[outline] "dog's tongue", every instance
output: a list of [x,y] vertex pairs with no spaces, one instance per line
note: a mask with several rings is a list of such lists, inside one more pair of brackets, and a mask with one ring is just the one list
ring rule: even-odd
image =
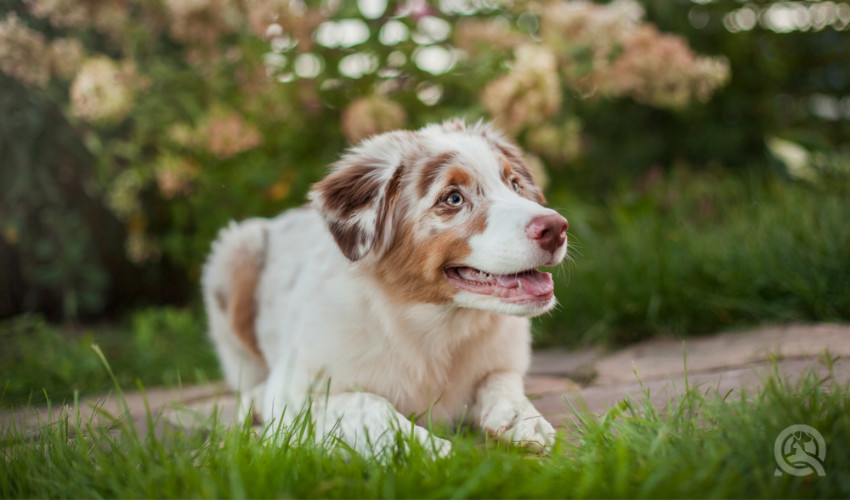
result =
[[463,279],[456,282],[456,286],[472,292],[498,296],[509,301],[532,301],[547,300],[553,295],[554,286],[551,274],[535,270],[511,274],[493,274],[485,273],[469,267],[456,268],[458,276]]
[[511,275],[493,275],[500,286],[509,289],[517,289],[534,296],[544,295],[551,292],[553,288],[552,274],[534,270],[523,273]]

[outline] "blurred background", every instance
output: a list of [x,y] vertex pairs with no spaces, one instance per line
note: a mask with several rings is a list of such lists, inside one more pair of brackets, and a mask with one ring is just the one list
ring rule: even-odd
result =
[[769,322],[850,321],[850,3],[829,1],[623,0],[612,1],[388,0],[0,0],[0,327],[0,402],[11,405],[73,394],[101,390],[109,384],[89,345],[101,344],[122,382],[152,384],[202,381],[219,377],[207,340],[197,279],[214,233],[230,220],[275,214],[303,203],[306,191],[346,147],[374,133],[457,117],[492,120],[524,149],[553,206],[569,218],[572,263],[555,271],[560,308],[534,325],[537,346],[618,345],[657,335],[687,336]]

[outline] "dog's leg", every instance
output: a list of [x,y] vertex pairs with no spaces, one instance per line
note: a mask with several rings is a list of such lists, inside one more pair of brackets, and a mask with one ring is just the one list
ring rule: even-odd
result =
[[522,446],[534,451],[540,451],[554,443],[554,429],[536,409],[524,394],[522,376],[516,372],[495,372],[488,375],[480,382],[476,394],[476,400],[473,410],[473,417],[477,419],[480,427],[490,435],[505,441]]
[[276,366],[265,383],[263,396],[253,393],[254,404],[266,422],[281,418],[284,426],[291,424],[310,398],[307,394],[313,394],[310,413],[314,426],[316,442],[331,437],[340,440],[359,453],[365,456],[382,456],[396,444],[396,434],[410,435],[436,456],[445,456],[451,449],[451,442],[435,437],[423,427],[415,425],[395,409],[387,399],[372,393],[364,392],[347,392],[332,394],[322,393],[321,384],[310,380],[296,363]]
[[388,400],[375,394],[366,392],[346,392],[327,396],[324,400],[313,402],[313,417],[316,423],[317,438],[331,436],[341,440],[360,454],[366,456],[385,456],[397,444],[396,435],[411,436],[419,442],[428,451],[439,457],[447,455],[451,449],[451,443],[433,435],[426,429],[411,422],[394,408]]

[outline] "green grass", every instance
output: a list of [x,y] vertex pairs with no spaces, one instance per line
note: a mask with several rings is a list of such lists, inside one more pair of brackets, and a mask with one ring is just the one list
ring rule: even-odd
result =
[[[585,415],[562,436],[551,454],[542,458],[496,444],[475,431],[436,431],[452,440],[454,451],[444,459],[432,460],[412,442],[409,453],[397,452],[383,462],[350,454],[340,448],[319,444],[294,444],[305,426],[282,429],[273,426],[255,429],[246,424],[229,427],[213,422],[205,429],[187,432],[182,430],[142,433],[116,416],[112,429],[95,428],[74,418],[60,418],[32,436],[13,429],[2,430],[0,469],[0,498],[85,498],[245,498],[365,498],[515,498],[542,497],[847,498],[850,494],[850,387],[830,387],[811,373],[794,385],[771,376],[758,394],[717,396],[705,388],[686,388],[664,408],[655,409],[645,401],[623,401],[599,419]],[[803,423],[813,426],[823,434],[827,448],[824,477],[775,475],[774,440],[786,426]]]
[[201,315],[193,311],[173,308],[151,308],[135,312],[123,324],[97,326],[75,331],[49,324],[37,316],[23,316],[0,322],[0,407],[45,403],[45,391],[56,402],[71,401],[75,393],[83,395],[99,393],[111,389],[112,383],[97,357],[92,355],[91,344],[98,344],[116,368],[120,383],[124,386],[134,386],[137,380],[148,386],[201,382],[219,378],[218,363],[205,331],[206,324]]
[[832,321],[850,321],[850,204],[847,189],[813,187],[781,181],[745,181],[725,175],[691,174],[669,177],[650,188],[619,196],[601,208],[563,199],[555,202],[571,220],[570,234],[574,263],[556,272],[556,293],[561,304],[558,310],[539,322],[536,329],[540,345],[565,345],[603,342],[621,345],[660,334],[688,336],[765,323]]

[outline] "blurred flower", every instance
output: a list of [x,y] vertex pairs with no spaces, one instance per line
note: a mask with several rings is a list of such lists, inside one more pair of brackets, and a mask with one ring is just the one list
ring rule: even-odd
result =
[[198,172],[197,164],[186,158],[170,154],[166,154],[159,157],[156,162],[155,173],[156,184],[163,197],[167,199],[171,199],[189,192],[191,188],[191,184]]
[[813,182],[817,180],[818,174],[812,163],[811,155],[807,149],[797,143],[774,136],[767,138],[766,143],[768,150],[772,156],[784,164],[786,172],[795,179]]
[[684,38],[674,35],[660,33],[654,25],[642,22],[644,11],[641,5],[633,0],[616,0],[608,4],[580,1],[550,3],[543,8],[541,16],[541,35],[545,44],[556,50],[568,85],[588,95],[596,94],[613,97],[627,96],[650,105],[675,108],[683,106],[695,99],[706,100],[720,86],[728,80],[728,64],[724,59],[699,57],[690,48]]
[[328,19],[317,9],[307,9],[303,3],[286,0],[245,0],[245,8],[249,26],[251,30],[256,36],[269,40],[275,50],[282,49],[286,50],[297,45],[301,52],[308,52],[313,49],[314,40],[313,35],[319,25]]
[[30,12],[35,16],[41,18],[47,18],[53,26],[64,28],[79,28],[85,26],[90,22],[91,14],[89,10],[90,6],[89,2],[77,0],[25,0]]
[[142,206],[139,197],[139,193],[146,183],[140,169],[127,169],[117,175],[107,190],[106,203],[112,212],[121,220],[128,221],[138,214],[142,212]]
[[349,143],[353,144],[373,135],[383,132],[401,128],[406,124],[407,118],[404,108],[395,102],[381,96],[376,95],[368,97],[362,97],[351,102],[342,114],[341,121],[342,130]]
[[170,34],[176,40],[183,43],[191,43],[201,47],[207,47],[212,45],[223,35],[234,32],[243,20],[237,0],[165,0],[164,3],[170,14]]
[[71,79],[76,73],[84,56],[84,48],[79,40],[71,38],[54,40],[50,45],[50,57],[52,69],[55,75],[65,79]]
[[616,0],[607,4],[599,4],[584,0],[551,2],[545,5],[541,13],[541,36],[554,48],[559,47],[569,49],[576,45],[595,48],[596,55],[607,56],[607,52],[619,43],[622,34],[638,26],[644,15],[644,8],[634,0]]
[[197,146],[198,140],[196,131],[189,125],[185,123],[175,123],[168,127],[165,136],[173,143],[186,148],[193,148]]
[[26,85],[42,87],[46,86],[50,78],[50,57],[48,48],[43,35],[27,27],[16,14],[12,13],[0,22],[0,71]]
[[[283,31],[282,25],[278,21],[285,19],[291,16],[289,0],[247,0],[245,1],[248,24],[253,33],[259,37],[266,38],[282,35]],[[279,29],[270,30],[269,27],[273,24],[277,24]]]
[[698,57],[690,50],[685,39],[679,36],[660,33],[655,27],[647,25],[632,31],[624,37],[622,54],[612,63],[596,72],[589,81],[601,94],[615,96],[628,95],[637,100],[654,106],[675,108],[685,106],[693,99],[706,100],[716,88],[727,81],[729,73],[728,64],[725,60]]
[[562,164],[575,159],[581,154],[581,122],[576,118],[570,118],[561,127],[547,123],[529,130],[526,139],[529,149],[533,150],[552,162]]
[[511,49],[521,42],[522,36],[510,30],[510,25],[506,22],[500,22],[500,20],[462,19],[457,23],[457,27],[454,31],[454,41],[456,46],[472,56],[485,51],[502,51]]
[[553,54],[546,48],[538,45],[524,44],[515,49],[514,65],[509,73],[489,83],[482,92],[482,103],[503,129],[515,135],[530,126],[540,124],[560,111],[562,97],[557,70],[557,63]]
[[125,118],[134,105],[135,89],[133,83],[136,79],[136,73],[134,65],[127,63],[120,66],[114,61],[104,56],[97,56],[86,60],[83,64],[72,83],[70,90],[71,106],[72,114],[86,121],[97,124],[115,123]]
[[128,0],[25,0],[31,13],[35,16],[41,18],[47,18],[52,25],[61,28],[78,28],[92,27],[114,39],[120,39],[123,33],[124,26],[128,19]]
[[255,148],[262,143],[263,138],[259,130],[254,125],[247,123],[242,115],[233,112],[215,113],[203,127],[202,137],[205,137],[205,145],[207,150],[221,158],[229,158],[241,152]]
[[125,27],[128,21],[128,6],[126,1],[122,0],[113,0],[109,1],[99,0],[90,0],[89,3],[92,16],[91,22],[93,27],[100,32],[105,34],[113,40],[121,40],[125,34]]

